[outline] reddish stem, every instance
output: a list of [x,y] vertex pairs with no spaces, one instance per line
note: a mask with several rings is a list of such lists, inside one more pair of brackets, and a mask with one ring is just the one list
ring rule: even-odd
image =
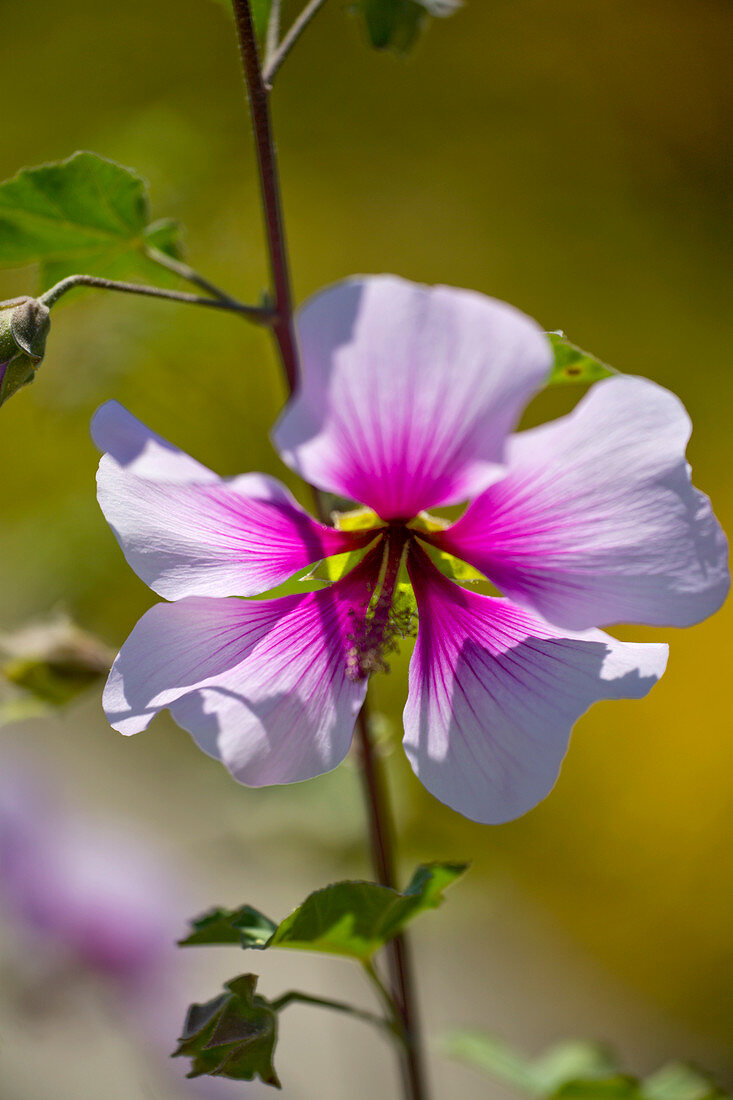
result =
[[249,0],[233,0],[240,50],[248,93],[248,99],[256,149],[258,169],[274,295],[275,319],[272,326],[289,388],[292,393],[297,386],[298,365],[293,326],[293,307],[276,156],[269,108],[268,89],[263,80]]
[[[277,167],[268,100],[268,89],[263,78],[249,0],[233,0],[235,19],[246,83],[255,143],[275,301],[275,317],[272,327],[291,394],[297,386],[298,364],[294,334],[292,299]],[[405,936],[398,936],[387,945],[390,973],[391,993],[404,1041],[400,1049],[405,1100],[427,1100],[413,985],[413,975]],[[392,820],[387,793],[369,730],[367,713],[363,707],[356,724],[357,741],[360,751],[369,827],[371,852],[376,878],[383,885],[395,888]],[[318,496],[320,513],[324,506]]]

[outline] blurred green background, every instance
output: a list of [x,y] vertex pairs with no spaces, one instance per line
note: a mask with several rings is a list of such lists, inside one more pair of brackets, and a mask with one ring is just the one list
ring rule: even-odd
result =
[[[436,21],[408,62],[368,50],[360,25],[332,0],[280,72],[273,97],[296,297],[353,272],[393,271],[418,280],[468,286],[508,300],[625,372],[643,373],[680,394],[696,423],[690,453],[696,484],[709,493],[725,527],[733,511],[731,477],[731,65],[733,7],[725,0],[472,0],[451,20]],[[629,629],[621,636],[670,640],[668,675],[644,702],[600,704],[578,724],[559,783],[547,801],[522,820],[494,829],[470,824],[429,798],[396,751],[388,759],[401,827],[403,874],[413,859],[466,856],[475,862],[471,879],[417,932],[428,1028],[472,1023],[532,1049],[570,1032],[614,1041],[635,1071],[677,1056],[695,1057],[733,1084],[733,813],[729,610],[713,620],[686,632]],[[270,447],[267,432],[285,396],[267,336],[233,316],[93,292],[76,293],[55,309],[49,349],[36,382],[1,410],[0,623],[5,630],[60,604],[116,648],[152,598],[125,564],[96,506],[89,418],[101,400],[114,396],[158,431],[225,475],[257,468],[283,477],[303,495]],[[1,177],[85,147],[138,169],[150,181],[155,216],[178,216],[187,228],[189,262],[216,282],[253,301],[267,281],[256,182],[233,33],[225,10],[210,0],[130,0],[122,6],[75,0],[3,3]],[[296,788],[252,792],[238,786],[164,717],[141,737],[127,741],[108,730],[94,692],[56,718],[5,728],[1,739],[44,762],[82,810],[123,815],[146,829],[189,878],[196,904],[250,902],[278,917],[326,880],[367,873],[357,777],[348,763],[332,775]],[[287,1097],[357,1098],[390,1087],[392,1065],[380,1039],[303,1010],[285,1032],[280,1069]],[[18,1054],[2,1052],[10,1097],[50,1096],[42,1061],[28,1063],[26,1030],[4,1012]],[[54,1096],[114,1096],[78,1073],[74,1032],[63,1041],[45,1036],[55,1059]],[[385,727],[397,740],[408,654],[375,689]],[[442,1094],[476,1098],[495,1092],[470,1071],[435,1067]],[[578,396],[565,390],[537,400],[527,421],[559,414]],[[191,987],[191,999],[211,996],[241,961],[217,955],[217,979]],[[35,290],[33,271],[0,272],[0,297]],[[305,980],[343,992],[341,968],[317,959]],[[291,981],[269,956],[260,967],[273,995]],[[325,1060],[329,1079],[315,1084]]]

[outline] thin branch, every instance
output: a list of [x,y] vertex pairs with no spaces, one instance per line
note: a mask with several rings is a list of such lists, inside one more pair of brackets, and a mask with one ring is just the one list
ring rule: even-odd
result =
[[268,22],[266,39],[265,56],[265,68],[277,50],[279,42],[281,9],[281,0],[272,0]]
[[311,0],[295,20],[275,51],[270,52],[268,35],[268,50],[266,56],[266,62],[262,74],[265,85],[271,87],[275,75],[287,55],[310,22],[324,5],[327,0]]
[[218,298],[204,297],[185,292],[112,280],[84,274],[76,274],[63,279],[41,295],[38,300],[47,307],[51,307],[66,293],[74,288],[83,286],[139,295],[233,312],[240,314],[257,323],[264,324],[273,324],[274,316],[271,310],[245,304],[229,298],[225,300]]
[[214,297],[226,302],[234,302],[238,301],[215,285],[184,262],[172,257],[153,246],[146,245],[144,250],[148,258],[187,281],[198,286]]
[[389,991],[384,984],[372,960],[364,960],[362,965],[367,976],[374,987],[378,997],[386,1011],[395,1034],[404,1042],[404,1035],[398,1009]]
[[393,1030],[392,1022],[378,1015],[355,1007],[347,1003],[310,995],[297,991],[289,991],[271,1002],[271,1007],[277,1012],[292,1003],[302,1003],[327,1008],[350,1015],[384,1029]]

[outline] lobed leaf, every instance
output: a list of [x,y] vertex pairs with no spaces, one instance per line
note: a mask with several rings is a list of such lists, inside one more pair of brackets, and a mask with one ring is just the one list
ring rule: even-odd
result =
[[228,944],[238,944],[244,948],[264,948],[278,926],[264,915],[252,907],[246,905],[234,910],[215,908],[192,921],[193,931],[178,943],[182,946]]
[[420,866],[404,892],[368,882],[350,881],[333,884],[315,892],[277,926],[261,913],[247,905],[235,910],[214,909],[192,922],[192,933],[180,942],[182,946],[235,943],[245,948],[266,948],[275,947],[322,952],[349,957],[366,962],[389,940],[395,937],[408,922],[421,913],[442,903],[444,890],[465,872],[467,864],[433,863]]
[[305,902],[280,924],[268,945],[304,950],[322,951],[368,961],[378,949],[400,932],[407,923],[420,913],[441,903],[444,890],[466,871],[467,864],[432,863],[419,867],[404,893],[369,882],[344,882],[331,885],[310,895]]
[[0,265],[42,264],[42,284],[46,288],[69,274],[82,273],[119,277],[133,270],[151,276],[163,270],[149,257],[150,247],[174,256],[181,251],[180,227],[169,219],[151,222],[149,197],[146,183],[136,172],[90,152],[78,152],[65,160],[22,170],[13,178],[0,183]]

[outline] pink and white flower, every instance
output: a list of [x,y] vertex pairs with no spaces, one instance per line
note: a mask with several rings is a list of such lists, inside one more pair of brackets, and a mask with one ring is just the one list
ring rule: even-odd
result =
[[[436,797],[475,820],[493,824],[521,815],[541,800],[554,784],[574,722],[595,700],[642,697],[660,677],[666,664],[667,646],[621,642],[596,628],[616,622],[689,626],[716,611],[728,591],[726,542],[706,497],[692,487],[684,454],[691,423],[679,399],[650,381],[624,375],[596,383],[571,414],[541,427],[512,434],[524,406],[545,381],[553,359],[549,341],[536,323],[506,304],[466,290],[423,286],[387,276],[348,280],[313,297],[300,312],[296,325],[302,364],[299,387],[274,429],[273,439],[284,461],[309,483],[371,508],[375,519],[368,529],[340,530],[311,520],[279,482],[256,473],[225,480],[155,435],[114,402],[100,408],[92,430],[100,449],[99,501],[131,567],[164,599],[143,616],[115,661],[103,698],[108,720],[123,734],[137,733],[165,707],[207,753],[221,760],[239,781],[254,786],[304,780],[335,767],[347,753],[370,673],[381,668],[398,626],[392,605],[403,566],[415,592],[419,621],[404,718],[405,749],[416,774]],[[323,557],[358,550],[365,554],[353,570],[326,588],[273,599],[253,599]],[[478,594],[443,576],[432,559],[441,550],[479,569],[508,599]],[[469,500],[468,510],[451,526],[428,523],[425,511]]]

